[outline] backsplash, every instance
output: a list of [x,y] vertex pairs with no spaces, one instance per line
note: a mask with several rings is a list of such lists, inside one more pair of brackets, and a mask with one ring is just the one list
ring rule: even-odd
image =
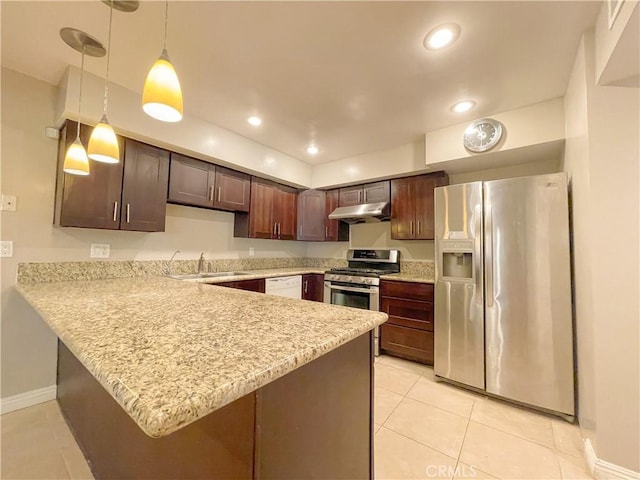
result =
[[[17,283],[42,283],[79,280],[93,280],[165,274],[168,262],[163,260],[137,261],[97,261],[75,262],[35,262],[18,264],[17,275]],[[221,259],[205,260],[204,270],[214,272],[254,270],[268,270],[272,269],[304,267],[324,269],[347,267],[347,263],[345,259],[305,257],[287,257],[283,258],[259,258]],[[410,261],[401,261],[401,271],[409,275],[433,277],[434,266],[432,261]],[[174,260],[171,264],[171,273],[176,274],[193,273],[197,271],[197,260]]]

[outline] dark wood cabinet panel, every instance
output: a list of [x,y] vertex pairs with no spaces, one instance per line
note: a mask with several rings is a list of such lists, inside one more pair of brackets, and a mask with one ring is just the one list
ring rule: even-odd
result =
[[324,274],[302,274],[302,298],[306,300],[321,302],[324,302]]
[[380,327],[381,347],[382,350],[401,357],[433,365],[433,332],[404,327],[386,323]]
[[214,284],[214,285],[227,287],[256,292],[261,293],[265,293],[265,279],[252,279],[248,280],[225,282]]
[[213,193],[216,171],[215,165],[171,152],[168,202],[205,207],[213,207]]
[[168,177],[169,173],[169,152],[159,148],[126,138],[125,148],[124,177],[122,191],[121,224],[120,229],[125,230],[155,232],[164,231],[166,211]]
[[[70,175],[63,172],[64,159],[68,146],[72,144],[76,137],[77,123],[68,121],[62,130],[59,144],[57,185],[56,190],[56,206],[54,223],[61,226],[107,229],[118,229],[120,225],[120,207],[123,172],[123,161],[124,143],[122,137],[117,136],[120,143],[121,161],[116,164],[109,164],[100,162],[90,161],[90,175],[86,176]],[[90,127],[86,125],[81,125],[80,136],[83,145],[87,146],[91,131]]]
[[434,239],[434,188],[448,184],[448,175],[444,172],[437,172],[433,174],[391,180],[391,239]]
[[326,192],[318,190],[307,190],[298,194],[298,232],[297,239],[309,241],[325,241],[326,199]]
[[362,203],[362,187],[361,185],[352,187],[339,188],[339,206],[343,207],[346,206],[358,205]]
[[[266,184],[256,180],[253,178],[251,184],[251,196],[249,220],[249,229],[246,236],[253,238],[275,238],[276,234],[276,228],[273,216],[274,206],[274,189],[272,185]],[[239,218],[238,213],[235,218]]]
[[217,166],[215,177],[215,195],[214,207],[221,209],[233,211],[248,212],[250,205],[250,192],[251,184],[249,175],[222,167]]
[[362,203],[372,203],[389,202],[390,198],[390,181],[383,181],[363,185]]
[[276,223],[276,238],[282,240],[296,240],[297,226],[297,193],[293,190],[283,189],[285,188],[274,187],[275,195],[273,219]]
[[383,325],[380,331],[382,351],[395,355],[433,365],[433,332],[434,328],[433,317],[433,284],[382,280],[380,284],[380,310],[390,315],[387,323]]
[[[328,218],[328,215],[339,206],[339,192],[338,188],[333,190],[330,190],[325,193],[325,201],[326,199],[325,208],[326,213],[325,220],[325,240],[330,241],[339,241],[339,220],[333,220]],[[348,224],[347,226],[347,238],[348,236]]]

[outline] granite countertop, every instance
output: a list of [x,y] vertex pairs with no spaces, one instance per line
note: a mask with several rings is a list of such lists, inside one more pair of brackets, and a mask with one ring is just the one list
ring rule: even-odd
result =
[[385,275],[381,276],[381,279],[420,283],[425,283],[434,284],[434,277],[422,274],[410,273],[406,273],[400,272],[400,273]]
[[153,276],[99,280],[22,284],[16,287],[70,350],[116,400],[145,433],[152,437],[165,436],[290,372],[385,322],[387,314],[314,302],[304,301]]

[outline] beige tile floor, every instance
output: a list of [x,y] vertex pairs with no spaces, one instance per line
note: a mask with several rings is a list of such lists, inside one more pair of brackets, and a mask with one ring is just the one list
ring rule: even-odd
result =
[[[375,416],[375,473],[376,479],[518,479],[590,479],[582,455],[582,445],[577,427],[562,421],[515,407],[444,384],[435,382],[432,368],[383,355],[376,361]],[[94,479],[56,404],[52,401],[4,415],[0,419],[0,479]]]

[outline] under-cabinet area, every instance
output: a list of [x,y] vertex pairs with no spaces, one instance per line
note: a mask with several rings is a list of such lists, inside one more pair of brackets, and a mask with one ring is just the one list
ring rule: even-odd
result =
[[[64,154],[76,138],[77,122],[67,121],[61,131],[58,152],[58,165],[54,222],[57,226],[152,232],[165,232],[166,203],[233,213],[233,237],[245,238],[326,242],[350,241],[349,223],[369,221],[367,217],[343,219],[329,218],[336,208],[357,208],[361,205],[377,205],[381,210],[378,220],[390,220],[391,238],[404,240],[433,239],[433,192],[435,187],[449,184],[446,173],[438,172],[326,190],[296,188],[121,136],[117,136],[120,146],[120,162],[110,164],[91,161],[89,175],[79,176],[63,173]],[[86,144],[91,129],[88,125],[80,124],[80,137]]]

